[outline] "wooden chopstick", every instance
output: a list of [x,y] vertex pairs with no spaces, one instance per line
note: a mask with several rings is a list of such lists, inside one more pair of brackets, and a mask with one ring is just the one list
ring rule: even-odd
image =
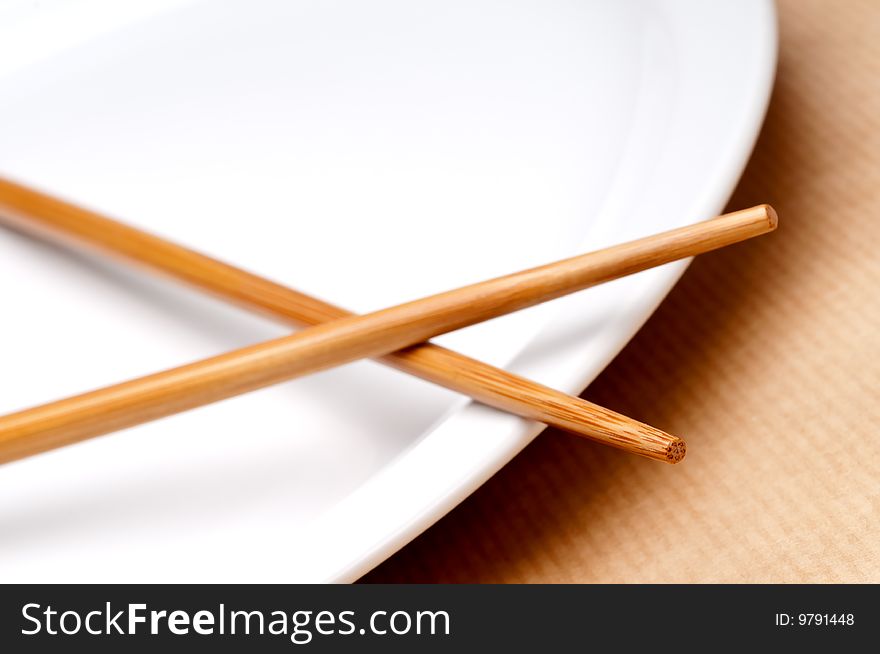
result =
[[[444,333],[546,301],[615,278],[720,247],[771,231],[776,225],[775,211],[764,205],[617,246],[450,291],[361,316],[350,316],[312,327],[298,333],[99,390],[0,417],[0,461],[9,461],[182,411],[364,357],[379,356]],[[593,436],[598,441],[665,461],[674,442],[633,442],[615,431]],[[5,209],[3,214],[18,214]]]
[[[187,283],[251,310],[261,312],[290,324],[314,325],[350,316],[350,312],[138,229],[19,184],[0,178],[0,221],[64,245],[84,246]],[[582,436],[601,439],[615,433],[619,442],[628,442],[630,451],[673,463],[679,462],[685,455],[684,441],[655,428],[592,403],[431,343],[422,343],[384,356],[381,360],[388,365],[469,396],[484,404]]]

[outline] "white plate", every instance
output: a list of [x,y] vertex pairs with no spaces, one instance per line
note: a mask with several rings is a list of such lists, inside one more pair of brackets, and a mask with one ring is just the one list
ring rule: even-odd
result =
[[[741,172],[762,120],[776,62],[773,6],[766,0],[605,2],[528,0],[340,0],[113,3],[82,1],[0,4],[0,171],[360,312],[708,217],[722,208]],[[367,361],[0,468],[0,579],[7,581],[254,581],[353,580],[413,538],[484,482],[537,434],[540,426],[470,403],[461,397]],[[0,341],[0,411],[6,412],[185,362],[284,333],[283,328],[171,284],[0,230],[0,306],[6,307]],[[627,342],[684,270],[681,262],[441,338],[440,342],[574,394],[583,389]]]

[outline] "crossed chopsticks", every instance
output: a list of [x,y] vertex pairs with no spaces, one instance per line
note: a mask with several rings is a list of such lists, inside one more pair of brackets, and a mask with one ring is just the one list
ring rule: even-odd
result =
[[765,204],[695,224],[366,314],[357,315],[153,235],[8,180],[0,180],[0,222],[40,235],[91,247],[187,283],[245,307],[308,328],[286,336],[126,382],[0,417],[0,463],[9,462],[363,358],[379,357],[388,365],[467,395],[487,405],[650,458],[676,463],[686,455],[684,441],[646,424],[431,343],[427,339],[633,273],[729,245],[776,229],[776,212]]

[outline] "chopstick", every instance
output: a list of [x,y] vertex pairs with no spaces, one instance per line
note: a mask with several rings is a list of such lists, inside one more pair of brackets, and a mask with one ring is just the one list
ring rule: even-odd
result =
[[[176,279],[243,307],[295,325],[314,325],[350,316],[350,312],[115,220],[0,177],[0,221],[36,235],[49,238],[64,245],[83,246]],[[616,442],[627,442],[628,451],[673,463],[679,462],[685,455],[684,441],[655,428],[600,406],[431,343],[422,343],[384,356],[381,360],[388,365],[471,397],[484,404],[582,436],[595,439],[616,434]]]
[[[771,231],[777,225],[773,209],[764,205],[707,221],[418,300],[360,316],[350,316],[318,325],[294,334],[92,392],[0,417],[0,461],[9,461],[152,420],[361,358],[379,356],[435,336],[571,293],[608,280],[704,252]],[[669,448],[678,446],[678,441],[634,443],[614,432],[592,436],[599,441],[653,458],[668,460]]]

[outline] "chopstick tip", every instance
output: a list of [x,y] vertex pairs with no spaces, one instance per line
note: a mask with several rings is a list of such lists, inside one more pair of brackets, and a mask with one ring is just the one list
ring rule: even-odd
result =
[[773,231],[777,228],[778,224],[778,214],[772,206],[768,204],[764,204],[760,206],[764,211],[769,224],[769,231]]
[[687,449],[685,441],[679,438],[675,438],[668,446],[666,449],[666,461],[671,464],[676,464],[680,462],[685,458]]

